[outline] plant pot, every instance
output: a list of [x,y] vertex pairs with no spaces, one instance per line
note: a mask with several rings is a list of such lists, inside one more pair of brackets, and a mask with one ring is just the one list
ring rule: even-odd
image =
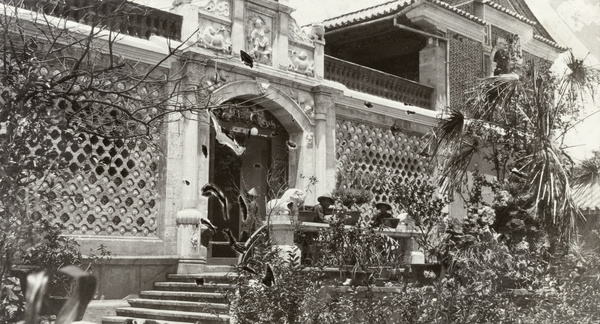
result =
[[343,214],[344,220],[345,225],[352,225],[352,226],[357,224],[360,218],[361,211],[349,211]]
[[[425,264],[411,264],[411,269],[414,277],[420,285],[431,285],[440,278],[442,268],[441,264],[437,263],[429,263]],[[428,275],[435,274],[435,277],[431,277],[426,275],[427,270],[430,274]]]
[[396,218],[384,218],[383,221],[384,226],[391,228],[397,228],[397,227],[399,223],[400,219]]
[[313,211],[299,211],[298,217],[298,221],[303,222],[314,222],[315,220],[315,212]]

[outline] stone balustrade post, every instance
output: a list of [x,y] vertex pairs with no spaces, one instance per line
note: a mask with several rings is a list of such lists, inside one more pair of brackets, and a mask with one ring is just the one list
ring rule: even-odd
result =
[[179,261],[177,273],[182,274],[199,273],[203,272],[205,268],[207,251],[206,247],[202,246],[200,242],[202,227],[200,224],[201,212],[196,209],[191,208],[179,211],[176,218],[177,230],[177,252],[179,256]]
[[289,261],[291,252],[299,261],[301,258],[301,252],[298,246],[294,244],[295,222],[297,219],[297,210],[289,215],[271,215],[270,223],[273,242],[278,246],[280,254],[279,256],[284,260]]

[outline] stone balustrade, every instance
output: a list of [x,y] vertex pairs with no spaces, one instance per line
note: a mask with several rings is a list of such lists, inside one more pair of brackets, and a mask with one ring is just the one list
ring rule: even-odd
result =
[[416,82],[353,63],[336,58],[331,56],[325,55],[325,79],[341,83],[350,89],[370,94],[391,100],[428,109],[433,109],[434,104],[432,98],[434,89]]
[[87,0],[67,0],[61,1],[41,0],[24,0],[22,4],[23,8],[34,11],[40,11],[47,15],[64,18],[92,26],[99,25],[108,29],[139,38],[149,39],[150,35],[154,35],[176,40],[181,40],[181,31],[183,19],[181,16],[130,2]]

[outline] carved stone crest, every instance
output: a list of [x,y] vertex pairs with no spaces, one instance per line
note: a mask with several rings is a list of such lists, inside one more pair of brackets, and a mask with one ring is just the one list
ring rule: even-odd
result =
[[198,39],[197,44],[202,47],[213,50],[225,53],[226,54],[231,54],[232,48],[230,32],[225,26],[213,23],[206,22],[205,24],[201,26],[198,35]]
[[305,32],[305,31],[300,28],[297,23],[293,18],[290,18],[289,23],[289,28],[290,36],[291,40],[298,42],[309,43],[307,44],[312,44],[312,40]]
[[270,19],[262,17],[257,14],[250,15],[250,17],[246,24],[247,36],[247,50],[249,54],[253,56],[254,60],[259,63],[271,65],[272,63],[272,54],[271,31]]
[[200,10],[208,13],[211,15],[228,19],[230,18],[230,4],[228,0],[201,0],[198,6]]
[[288,66],[288,70],[300,73],[309,76],[314,76],[314,62],[309,56],[306,50],[300,50],[289,49],[289,59],[290,61]]

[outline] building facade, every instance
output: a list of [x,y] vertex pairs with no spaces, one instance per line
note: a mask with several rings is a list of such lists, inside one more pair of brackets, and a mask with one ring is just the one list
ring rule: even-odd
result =
[[[82,199],[66,200],[49,216],[52,220],[65,226],[65,235],[76,236],[84,252],[103,244],[117,257],[98,266],[100,294],[107,298],[121,298],[147,288],[167,273],[201,273],[204,265],[214,257],[205,228],[198,226],[201,217],[219,223],[219,207],[213,199],[202,196],[202,187],[207,183],[219,184],[230,201],[252,189],[256,189],[260,213],[265,210],[267,202],[283,193],[273,188],[297,188],[306,192],[305,205],[315,205],[317,197],[335,189],[337,167],[344,161],[352,161],[357,167],[355,177],[364,182],[383,169],[394,181],[425,180],[429,173],[428,161],[423,153],[426,143],[422,136],[429,131],[445,108],[459,105],[467,98],[469,88],[478,78],[510,72],[514,65],[529,61],[554,61],[563,50],[537,21],[523,0],[476,0],[464,1],[416,0],[394,1],[326,20],[322,24],[300,27],[291,16],[293,9],[284,1],[262,0],[213,0],[209,1],[176,1],[168,8],[160,8],[154,20],[148,19],[118,40],[119,48],[126,59],[161,65],[167,72],[183,71],[187,90],[180,98],[199,105],[219,106],[213,112],[186,118],[171,116],[156,146],[130,146],[90,136],[80,147],[66,149],[76,158],[82,152],[93,151],[110,162],[107,167],[86,173],[75,167],[73,180],[60,185]],[[244,151],[241,155],[221,141],[211,117],[240,144]],[[242,236],[244,219],[239,219],[237,205],[233,203],[229,212],[235,234]],[[180,44],[184,46],[167,61],[160,61],[170,49]],[[388,201],[385,191],[374,192],[374,201]],[[252,64],[242,62],[241,50],[252,58]],[[462,208],[455,204],[449,212],[460,213]],[[85,165],[85,161],[73,161],[77,165]]]

